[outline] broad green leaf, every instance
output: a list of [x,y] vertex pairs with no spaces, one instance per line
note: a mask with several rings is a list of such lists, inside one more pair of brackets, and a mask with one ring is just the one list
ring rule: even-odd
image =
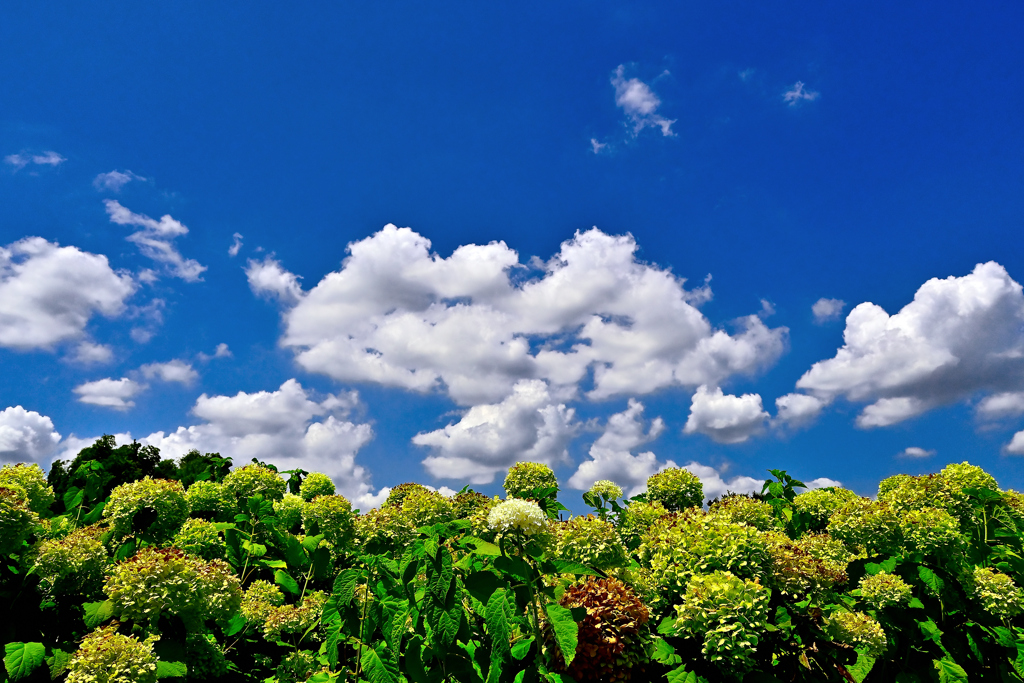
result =
[[331,563],[331,558],[329,549],[325,547],[318,547],[314,552],[312,556],[313,570],[313,576],[318,580],[322,580],[328,578],[332,570]]
[[63,501],[66,510],[71,511],[80,506],[84,500],[84,492],[76,487],[72,487],[63,495]]
[[187,667],[185,663],[180,661],[161,661],[157,662],[156,676],[158,679],[169,678],[184,678],[187,674]]
[[105,501],[101,501],[87,514],[82,519],[82,523],[85,525],[90,525],[99,522],[106,503]]
[[534,641],[534,637],[532,636],[523,640],[519,641],[511,647],[511,655],[517,660],[523,660],[528,654]]
[[351,605],[356,595],[356,588],[359,584],[359,579],[362,578],[362,571],[358,569],[345,569],[334,581],[334,586],[333,597],[342,605]]
[[684,664],[669,672],[666,676],[668,683],[706,683],[705,679],[696,675],[693,671],[688,671]]
[[510,651],[510,641],[512,633],[512,620],[514,612],[508,600],[506,588],[498,588],[491,596],[486,605],[485,623],[492,642],[491,661],[503,661]]
[[478,571],[465,576],[463,582],[467,592],[482,603],[486,604],[489,600],[494,591],[506,584],[497,575],[490,571]]
[[916,597],[912,597],[909,603],[909,608],[914,609],[924,609],[924,605],[921,600]]
[[34,642],[12,642],[5,644],[5,655],[4,662],[6,671],[11,681],[17,681],[28,676],[38,667],[43,664],[45,657],[45,647],[42,643]]
[[578,627],[569,609],[553,603],[544,606],[557,643],[565,661],[566,666],[570,665],[575,658],[578,641]]
[[872,657],[862,652],[858,651],[857,661],[852,665],[846,667],[847,671],[854,679],[856,683],[862,683],[872,669],[876,660]]
[[501,552],[498,546],[479,538],[468,536],[461,540],[462,545],[470,548],[474,554],[486,556],[500,556]]
[[410,639],[405,652],[404,663],[404,671],[407,678],[414,683],[428,683],[428,677],[422,661],[422,650],[423,642],[422,637],[418,635],[414,635]]
[[230,620],[227,625],[224,632],[225,636],[232,636],[242,631],[246,624],[246,619],[240,614],[235,614]]
[[55,680],[62,676],[67,669],[73,654],[57,648],[53,648],[51,656],[46,658],[46,662],[49,668],[51,680]]
[[659,663],[670,666],[679,665],[682,661],[682,657],[676,653],[675,648],[662,638],[655,638],[654,642],[655,646],[652,658]]
[[940,683],[968,683],[968,678],[965,670],[948,656],[935,662],[935,666],[938,671]]
[[288,573],[282,570],[278,570],[274,573],[275,582],[285,590],[297,596],[300,592],[298,584],[295,579],[291,577]]
[[554,567],[556,572],[578,575],[587,575],[601,577],[605,575],[599,571],[580,563],[558,559],[550,561]]
[[523,581],[529,581],[531,578],[531,570],[529,565],[523,560],[519,558],[511,558],[502,556],[495,559],[494,563],[494,567],[501,572],[510,575]]
[[91,629],[96,627],[113,617],[115,604],[111,601],[107,601],[86,603],[82,604],[84,611],[84,621],[87,627]]
[[924,566],[918,566],[918,574],[920,578],[931,590],[935,596],[941,595],[944,588],[944,582],[936,573],[929,568]]
[[390,661],[385,652],[387,648],[387,644],[382,642],[377,644],[376,649],[367,647],[363,652],[361,659],[362,668],[367,679],[370,683],[399,683],[400,678],[397,665]]
[[272,569],[286,569],[288,566],[286,562],[282,560],[260,560],[260,564],[265,567]]

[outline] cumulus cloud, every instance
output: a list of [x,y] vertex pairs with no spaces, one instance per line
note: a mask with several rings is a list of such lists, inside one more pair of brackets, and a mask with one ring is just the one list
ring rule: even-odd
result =
[[987,420],[995,420],[1019,416],[1024,414],[1024,391],[1014,391],[1012,392],[1002,392],[985,397],[976,407],[976,414],[979,418]]
[[[833,358],[815,363],[797,382],[797,387],[827,401],[840,396],[854,402],[870,402],[857,418],[857,425],[866,428],[893,425],[939,406],[969,399],[980,394],[1004,394],[1024,391],[1024,295],[1020,284],[1012,280],[1002,265],[992,262],[977,265],[969,275],[929,280],[918,289],[913,301],[891,316],[879,306],[868,302],[856,306],[847,317],[843,345]],[[1015,398],[993,396],[990,403],[979,404],[982,416],[989,407],[994,411],[1001,406],[1008,410]]]
[[616,68],[611,78],[611,83],[615,90],[615,101],[617,106],[623,110],[632,128],[632,134],[636,137],[644,128],[651,127],[659,129],[663,136],[674,136],[671,126],[675,121],[666,118],[657,113],[661,101],[649,86],[638,78],[625,78],[625,65],[621,65]]
[[412,440],[415,445],[432,448],[432,454],[422,462],[433,477],[467,480],[475,484],[491,483],[499,472],[503,472],[518,461],[541,462],[552,466],[568,461],[567,445],[577,431],[574,410],[554,401],[545,382],[538,380],[522,380],[515,385],[511,394],[499,403],[474,406],[457,422],[435,431],[417,434]]
[[29,165],[57,167],[67,159],[55,151],[46,151],[41,154],[35,154],[23,153],[7,155],[4,159],[5,163],[11,166],[17,171]]
[[829,478],[821,477],[805,482],[808,490],[830,487],[842,487],[841,481],[834,480]]
[[74,362],[80,363],[84,365],[101,364],[110,362],[113,358],[113,352],[110,346],[99,344],[89,341],[82,341],[75,347],[74,354],[69,358]]
[[724,394],[721,388],[711,388],[701,385],[693,396],[689,416],[683,430],[687,434],[700,433],[706,435],[716,442],[730,444],[743,442],[762,429],[768,417],[762,406],[762,398],[757,394],[746,394],[739,396]]
[[1019,431],[1014,434],[1009,444],[1006,445],[1004,449],[1006,453],[1017,455],[1024,455],[1024,431]]
[[62,437],[55,429],[51,419],[37,412],[26,410],[20,405],[7,408],[0,412],[0,464],[21,462],[41,464],[45,470],[50,458],[55,452]]
[[303,295],[298,276],[285,270],[278,261],[271,256],[267,256],[262,260],[249,259],[245,270],[249,285],[254,294],[269,299],[275,299],[285,306],[293,306],[301,300]]
[[777,426],[784,426],[792,428],[797,428],[807,425],[817,419],[823,408],[827,405],[826,401],[817,397],[805,394],[791,393],[777,398],[775,402],[777,410],[777,415],[773,423]]
[[934,456],[937,452],[933,449],[930,450],[914,446],[906,448],[898,454],[899,457],[920,459],[921,458],[926,458]]
[[233,243],[229,246],[228,253],[230,257],[235,257],[239,252],[242,246],[243,236],[239,233],[233,233]]
[[129,170],[121,171],[114,170],[107,173],[101,173],[96,176],[93,181],[94,188],[99,191],[107,191],[117,193],[121,191],[125,185],[135,180],[144,182],[148,179]]
[[207,268],[199,264],[196,260],[183,257],[174,244],[173,240],[189,233],[187,226],[165,214],[159,221],[148,216],[134,213],[122,205],[117,200],[107,199],[104,203],[111,222],[120,225],[139,227],[141,230],[131,234],[127,239],[135,244],[144,256],[164,265],[169,273],[188,282],[196,282],[202,280],[201,275]]
[[127,410],[135,405],[133,398],[147,387],[129,378],[124,377],[116,380],[108,378],[81,384],[73,389],[74,393],[78,394],[80,402],[120,410]]
[[836,299],[821,298],[812,305],[812,312],[816,323],[821,324],[836,320],[840,317],[846,305],[844,301]]
[[212,359],[229,358],[233,356],[233,355],[226,343],[219,343],[216,347],[214,352],[212,355],[201,352],[197,354],[197,358],[202,362],[206,362]]
[[151,379],[157,378],[165,382],[177,382],[186,385],[191,385],[198,377],[198,373],[193,369],[191,365],[181,360],[176,359],[163,363],[152,363],[141,366],[140,370],[144,377]]
[[808,90],[802,81],[797,81],[792,87],[783,94],[783,101],[791,107],[795,107],[805,102],[812,102],[818,99],[820,95],[820,92]]
[[363,510],[372,507],[378,497],[371,490],[369,473],[356,462],[356,454],[374,436],[370,424],[358,424],[350,419],[351,412],[360,404],[356,392],[326,396],[318,401],[294,379],[289,379],[275,391],[240,392],[234,396],[200,396],[191,412],[203,422],[188,427],[182,426],[172,433],[157,432],[139,440],[144,443],[157,446],[165,457],[179,457],[194,448],[204,452],[218,452],[240,464],[248,462],[254,457],[274,464],[283,470],[297,468],[323,472],[334,478],[339,490]]
[[589,489],[597,480],[612,480],[623,488],[628,496],[636,495],[646,489],[646,481],[649,476],[663,469],[676,466],[673,461],[659,461],[653,452],[647,451],[634,455],[633,451],[657,438],[665,429],[665,422],[659,417],[648,422],[643,416],[644,406],[640,401],[631,398],[625,411],[614,414],[608,418],[603,432],[589,450],[590,459],[581,463],[568,482],[568,486],[581,490]]
[[352,244],[340,270],[328,274],[308,292],[302,292],[294,275],[283,270],[275,260],[251,261],[247,272],[252,290],[285,303],[282,345],[293,349],[302,368],[348,382],[361,381],[425,392],[441,387],[461,405],[496,403],[512,393],[514,383],[526,379],[544,379],[552,392],[570,397],[583,381],[592,379],[591,398],[642,394],[672,386],[716,385],[732,375],[754,373],[774,362],[784,348],[787,328],[769,328],[755,314],[738,320],[733,333],[714,328],[697,308],[711,296],[708,284],[688,291],[681,277],[635,259],[637,245],[631,236],[610,236],[594,228],[563,243],[558,254],[532,273],[504,242],[460,246],[447,259],[430,252],[430,241],[411,230],[389,225],[376,234]]
[[130,276],[113,272],[105,256],[81,251],[74,247],[62,247],[38,237],[30,237],[0,248],[0,346],[24,349],[49,347],[61,341],[81,336],[88,322],[97,313],[112,318],[124,310],[125,301],[136,289]]

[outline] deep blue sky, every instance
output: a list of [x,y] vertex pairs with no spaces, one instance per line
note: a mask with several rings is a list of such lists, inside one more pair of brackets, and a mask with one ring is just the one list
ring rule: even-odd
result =
[[[175,247],[207,268],[197,283],[164,275],[154,284],[138,284],[121,314],[92,316],[80,332],[51,343],[0,349],[0,409],[16,405],[48,417],[64,438],[129,432],[136,438],[202,422],[191,410],[198,397],[275,390],[292,377],[317,396],[357,389],[361,404],[345,419],[372,425],[374,436],[355,457],[372,474],[372,490],[411,479],[459,488],[463,481],[432,479],[420,464],[430,449],[410,443],[412,436],[456,422],[467,407],[439,389],[423,394],[364,381],[340,381],[297,364],[294,349],[279,345],[286,325],[280,306],[251,290],[244,267],[270,253],[308,289],[341,266],[347,244],[365,239],[389,223],[414,229],[444,258],[459,246],[502,240],[526,262],[532,255],[547,260],[580,229],[635,237],[638,259],[699,286],[710,273],[714,298],[699,308],[712,326],[736,333],[731,321],[773,305],[764,325],[789,328],[783,354],[754,376],[737,373],[720,380],[726,394],[758,393],[768,414],[814,362],[832,358],[843,343],[844,318],[854,305],[871,301],[895,315],[929,278],[965,277],[980,262],[997,261],[1014,281],[1024,278],[1024,138],[1020,124],[1024,93],[1021,4],[992,3],[522,3],[508,7],[454,3],[216,3],[216,7],[115,2],[61,7],[16,2],[0,9],[0,157],[0,246],[33,236],[107,257],[114,270],[159,269],[126,239],[133,229],[109,222],[105,198],[153,219],[168,214],[189,228]],[[964,458],[988,468],[1004,486],[1024,487],[1019,458],[1003,450],[1024,421],[1012,410],[996,422],[979,418],[978,403],[993,393],[1024,391],[1022,381],[938,379],[956,384],[934,408],[888,427],[858,428],[855,416],[885,392],[857,398],[841,392],[811,425],[781,431],[769,425],[741,443],[718,443],[702,433],[684,435],[693,385],[564,402],[590,423],[567,444],[573,463],[584,462],[608,415],[623,411],[632,396],[667,424],[660,437],[635,449],[683,464],[692,461],[755,477],[776,466],[806,478],[829,477],[866,494],[894,471],[924,472]],[[82,403],[73,388],[103,378],[135,377],[143,364],[176,359],[191,364],[199,375],[190,384],[152,379],[126,411]],[[612,83],[618,66],[659,100],[655,115],[673,121],[669,137],[653,124],[636,133]],[[166,303],[147,343],[130,337],[153,298]],[[90,364],[70,360],[82,338],[109,347],[110,359]],[[817,325],[810,308],[821,297],[845,301],[842,317]],[[94,188],[95,177],[115,170],[138,175],[118,192]],[[1011,332],[1004,351],[1022,346],[1020,326],[1000,311]],[[930,458],[897,457],[907,446],[936,451]],[[196,360],[226,342],[231,358]],[[245,236],[237,257],[227,255],[235,232]],[[784,100],[800,81],[809,99]],[[564,462],[557,472],[566,481],[577,467]],[[51,150],[64,161],[34,163]]]

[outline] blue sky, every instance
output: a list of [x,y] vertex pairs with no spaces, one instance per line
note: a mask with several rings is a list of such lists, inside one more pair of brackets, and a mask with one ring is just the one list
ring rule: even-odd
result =
[[658,466],[695,464],[709,491],[749,489],[772,466],[808,479],[829,478],[866,494],[893,472],[927,472],[966,459],[986,467],[1006,487],[1023,487],[1024,416],[1024,258],[1018,246],[1024,215],[1020,6],[1014,3],[862,3],[855,6],[739,3],[519,3],[515,8],[382,2],[293,6],[219,2],[217,8],[119,3],[50,10],[27,3],[4,7],[0,31],[4,89],[0,112],[0,460],[51,461],[103,433],[129,434],[175,456],[192,447],[329,471],[364,509],[387,487],[407,480],[497,493],[503,469],[522,456],[550,463],[569,489],[607,475],[634,489]]

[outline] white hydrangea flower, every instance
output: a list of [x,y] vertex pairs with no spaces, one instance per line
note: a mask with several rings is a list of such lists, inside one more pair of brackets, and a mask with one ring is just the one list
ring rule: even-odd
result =
[[599,480],[594,483],[588,493],[599,496],[603,494],[608,500],[617,500],[621,498],[623,494],[622,489],[616,484],[609,480]]
[[490,512],[487,519],[489,527],[496,531],[502,532],[516,529],[529,536],[546,532],[548,525],[547,517],[536,502],[520,499],[509,499],[495,506]]

